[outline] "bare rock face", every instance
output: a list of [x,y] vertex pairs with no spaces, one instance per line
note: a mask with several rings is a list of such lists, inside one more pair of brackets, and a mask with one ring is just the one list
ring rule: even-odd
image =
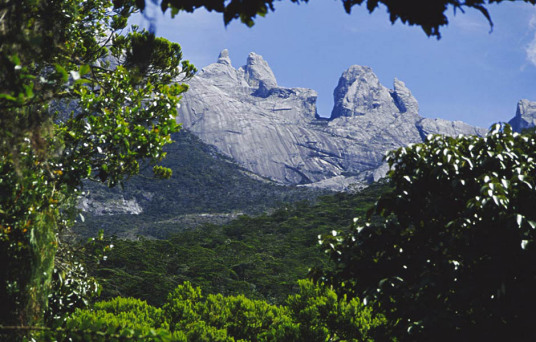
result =
[[459,134],[470,135],[484,135],[486,132],[486,130],[481,128],[475,127],[461,121],[451,121],[440,119],[435,119],[425,118],[416,123],[416,125],[420,132],[423,139],[430,134],[441,134],[449,136],[455,136]]
[[229,57],[229,53],[227,49],[225,49],[221,51],[217,61],[217,63],[224,64],[230,66],[231,66],[231,61]]
[[418,103],[403,82],[395,79],[393,90],[384,87],[370,68],[354,65],[343,73],[334,92],[335,103],[330,120],[318,117],[316,110],[317,93],[313,90],[301,88],[286,88],[278,86],[274,74],[261,56],[251,53],[245,66],[236,69],[232,66],[228,51],[223,50],[217,62],[206,67],[189,82],[190,88],[183,98],[178,119],[183,126],[252,172],[284,184],[295,184],[340,190],[346,190],[353,186],[377,180],[385,175],[387,168],[382,159],[386,152],[411,143],[422,142],[425,136],[430,133],[453,135],[464,134],[484,134],[485,130],[462,123],[436,119],[423,119],[418,113]]
[[403,113],[408,112],[418,114],[419,110],[418,102],[413,96],[410,91],[406,86],[405,83],[395,78],[394,81],[394,89],[392,93],[391,93],[397,107]]
[[278,86],[274,75],[271,69],[266,61],[261,56],[251,52],[248,57],[246,65],[242,68],[247,82],[251,87],[259,87],[261,83],[267,90]]
[[379,80],[369,67],[354,65],[343,73],[334,92],[335,104],[331,116],[332,120],[339,117],[349,117],[374,113],[385,112],[393,112],[398,111],[389,90],[380,84]]
[[80,197],[77,208],[83,211],[91,213],[97,216],[124,214],[130,214],[137,215],[143,212],[143,210],[139,203],[134,199],[125,199],[122,195],[109,193],[105,198],[99,197],[95,198],[94,196],[88,195]]
[[531,101],[524,99],[518,102],[517,109],[515,117],[510,120],[509,123],[512,127],[514,131],[519,132],[527,128],[530,128],[536,126],[536,102]]

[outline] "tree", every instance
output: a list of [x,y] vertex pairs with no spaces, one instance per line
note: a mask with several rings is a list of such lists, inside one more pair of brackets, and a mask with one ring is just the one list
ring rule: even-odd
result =
[[[162,308],[157,308],[137,299],[117,297],[111,300],[96,303],[92,309],[79,309],[69,318],[64,330],[69,332],[69,341],[110,341],[123,341],[127,339],[137,341],[326,341],[373,341],[376,333],[383,330],[386,322],[384,317],[373,312],[372,308],[366,307],[357,299],[339,298],[332,289],[315,285],[309,280],[299,281],[300,292],[287,298],[287,305],[278,306],[259,300],[252,300],[243,296],[203,295],[200,288],[194,287],[188,282],[180,285],[169,294],[167,302]],[[392,340],[384,336],[383,341]]]
[[[143,158],[155,164],[164,157],[163,146],[171,141],[170,134],[180,129],[175,120],[180,94],[188,88],[179,81],[194,74],[195,68],[182,58],[180,46],[138,29],[125,30],[127,19],[136,9],[127,7],[115,7],[107,0],[29,1],[4,1],[0,6],[0,62],[0,174],[0,325],[29,325],[41,323],[48,296],[60,228],[69,226],[72,210],[84,179],[96,180],[114,186],[125,178],[138,172]],[[169,176],[169,170],[155,166],[156,176]]]
[[388,155],[387,160],[392,168],[389,175],[395,190],[382,196],[372,213],[379,214],[383,217],[364,224],[357,222],[353,231],[345,236],[332,235],[324,238],[324,245],[329,249],[337,267],[336,271],[325,277],[344,290],[369,300],[377,301],[393,326],[393,334],[407,341],[503,340],[532,341],[536,338],[533,326],[536,315],[533,307],[536,302],[536,243],[536,136],[513,133],[509,125],[502,126],[496,124],[485,137],[463,136],[456,137],[432,136],[424,143],[398,149]]
[[[448,24],[448,19],[445,13],[452,7],[454,14],[457,10],[463,13],[467,9],[473,9],[479,11],[488,21],[492,28],[493,24],[487,6],[494,3],[500,3],[505,0],[473,0],[469,1],[451,0],[407,0],[403,1],[397,0],[341,0],[345,11],[349,14],[355,5],[362,5],[366,3],[367,10],[371,13],[382,5],[386,7],[389,14],[389,19],[393,24],[398,20],[405,24],[420,26],[428,36],[434,36],[440,38],[440,27]],[[270,11],[274,11],[274,0],[265,0],[249,1],[235,0],[229,1],[217,0],[194,1],[190,0],[162,0],[160,4],[163,12],[170,8],[173,16],[180,11],[192,12],[203,7],[209,11],[214,11],[222,14],[226,25],[234,19],[239,19],[248,26],[253,26],[256,15],[264,16]],[[145,6],[145,0],[115,0],[114,4],[123,6],[127,4],[144,10]],[[294,3],[307,3],[309,0],[290,0]],[[536,0],[517,0],[534,4],[536,4]]]

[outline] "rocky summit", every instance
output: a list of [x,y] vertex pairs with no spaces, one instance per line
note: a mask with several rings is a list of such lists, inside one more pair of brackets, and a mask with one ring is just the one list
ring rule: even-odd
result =
[[244,66],[237,69],[233,67],[227,50],[223,50],[216,63],[207,66],[189,81],[190,88],[183,98],[178,119],[180,123],[207,143],[214,146],[222,153],[236,160],[240,165],[256,174],[284,184],[299,184],[336,190],[345,190],[352,185],[363,185],[383,177],[388,169],[382,159],[386,152],[408,144],[422,142],[428,134],[456,135],[461,134],[485,134],[485,130],[457,121],[424,118],[420,116],[418,102],[402,81],[395,79],[392,90],[383,86],[369,67],[354,65],[343,73],[334,92],[334,106],[330,119],[319,117],[316,110],[317,93],[312,89],[280,87],[267,62],[260,55],[250,53]]
[[522,130],[536,126],[536,102],[532,102],[528,100],[524,99],[518,102],[517,109],[515,116],[509,122],[513,130],[517,132],[521,132]]

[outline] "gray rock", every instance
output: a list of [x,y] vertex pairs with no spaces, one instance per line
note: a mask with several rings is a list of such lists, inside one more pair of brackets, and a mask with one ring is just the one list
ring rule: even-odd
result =
[[354,65],[343,73],[334,92],[335,104],[331,115],[331,119],[346,116],[366,115],[375,112],[397,112],[398,110],[391,95],[389,90],[380,84],[379,80],[369,67]]
[[403,82],[395,79],[393,91],[384,87],[369,67],[353,66],[343,73],[334,92],[335,105],[330,119],[319,118],[316,111],[317,92],[309,89],[279,87],[271,70],[262,57],[253,53],[249,55],[246,66],[236,69],[231,66],[228,52],[223,50],[217,62],[206,67],[189,82],[190,88],[183,98],[178,120],[186,128],[250,171],[263,177],[285,184],[295,184],[339,190],[355,188],[379,179],[389,170],[382,160],[386,152],[408,144],[422,142],[427,134],[434,133],[451,135],[466,134],[484,134],[485,130],[462,123],[436,119],[423,119],[418,112],[418,103]]
[[242,67],[243,72],[244,70],[246,80],[248,84],[252,87],[258,87],[261,82],[265,88],[270,89],[278,86],[274,75],[271,69],[266,61],[261,56],[251,52],[248,57],[246,65]]
[[79,199],[77,208],[85,212],[91,213],[97,216],[124,214],[132,214],[137,215],[143,212],[143,209],[135,199],[126,200],[122,195],[113,194],[109,194],[106,199],[92,197],[91,195],[87,195]]
[[430,134],[441,134],[449,136],[455,136],[459,134],[472,135],[478,135],[482,136],[486,134],[487,130],[483,128],[475,127],[461,121],[451,121],[440,119],[435,119],[425,118],[415,123],[423,139]]
[[231,62],[228,51],[229,50],[225,49],[221,51],[217,62],[218,63],[230,66],[232,65]]
[[391,93],[396,105],[401,113],[409,112],[411,113],[418,114],[419,110],[418,102],[413,96],[410,91],[405,85],[405,83],[395,78],[394,81],[394,91]]
[[528,100],[524,99],[518,102],[517,109],[515,117],[510,120],[509,123],[514,131],[519,132],[527,128],[530,128],[536,126],[536,103]]

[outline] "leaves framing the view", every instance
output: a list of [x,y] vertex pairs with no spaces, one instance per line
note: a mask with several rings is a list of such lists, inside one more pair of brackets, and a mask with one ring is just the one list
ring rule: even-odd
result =
[[[441,37],[440,28],[448,24],[449,20],[445,13],[452,9],[455,15],[458,11],[464,14],[466,9],[477,10],[489,23],[491,29],[493,25],[491,16],[488,10],[489,5],[501,3],[505,0],[473,0],[469,1],[451,0],[408,0],[404,1],[396,0],[341,0],[344,9],[349,15],[355,5],[364,5],[370,13],[381,7],[385,7],[389,15],[389,21],[394,24],[398,20],[405,24],[420,26],[428,36]],[[234,0],[230,1],[216,0],[193,1],[189,0],[163,0],[160,5],[163,11],[170,9],[173,17],[180,11],[192,12],[200,8],[215,12],[222,13],[225,25],[229,24],[233,19],[238,19],[249,27],[253,26],[257,15],[263,17],[270,11],[275,11],[274,0],[260,0],[250,1]],[[128,4],[134,7],[136,6],[143,10],[146,5],[146,0],[115,0],[116,5],[121,6]],[[515,1],[536,4],[536,0],[512,0]],[[308,0],[291,0],[292,3],[308,3]]]
[[[0,42],[0,131],[2,138],[0,145],[0,255],[2,262],[0,269],[0,299],[3,309],[0,313],[0,325],[27,325],[42,322],[50,290],[59,231],[72,223],[72,211],[84,179],[98,180],[112,186],[137,173],[142,159],[156,164],[164,157],[163,146],[171,142],[170,135],[180,128],[175,121],[180,96],[187,88],[181,81],[193,75],[195,68],[182,58],[181,46],[134,27],[126,31],[127,18],[137,9],[113,7],[111,2],[105,0],[29,1],[4,1],[0,7]],[[79,274],[73,264],[73,271],[65,274]],[[169,172],[160,172],[160,176],[169,176]]]
[[394,186],[393,192],[382,195],[374,211],[385,217],[384,223],[363,223],[358,221],[349,235],[324,236],[324,246],[330,250],[337,269],[331,276],[331,280],[345,290],[365,298],[376,299],[403,340],[428,340],[513,339],[523,341],[534,340],[532,303],[536,301],[533,289],[536,284],[536,213],[534,204],[536,200],[536,137],[532,134],[517,134],[507,125],[503,126],[496,124],[485,137],[462,136],[455,138],[440,136],[430,136],[425,143],[402,148],[390,153],[387,159],[393,169],[389,174]]

